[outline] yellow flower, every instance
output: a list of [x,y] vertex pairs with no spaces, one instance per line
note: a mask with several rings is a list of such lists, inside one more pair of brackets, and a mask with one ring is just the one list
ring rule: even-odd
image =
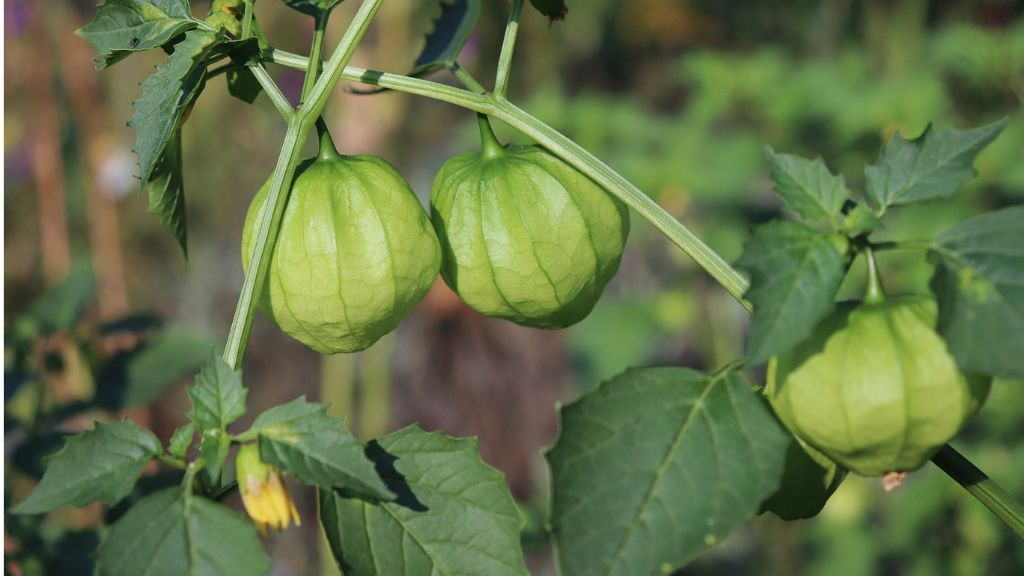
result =
[[266,464],[260,458],[257,444],[246,444],[240,448],[236,457],[236,474],[244,507],[250,517],[256,524],[261,534],[266,537],[268,526],[283,531],[292,521],[297,526],[301,524],[300,518],[296,508],[283,481],[280,471]]

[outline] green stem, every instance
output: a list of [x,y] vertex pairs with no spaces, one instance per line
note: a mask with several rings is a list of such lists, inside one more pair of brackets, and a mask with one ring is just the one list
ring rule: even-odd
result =
[[477,94],[486,94],[486,89],[475,77],[456,62],[453,67],[452,71],[456,78],[468,89]]
[[515,49],[516,38],[524,0],[513,0],[498,61],[494,92],[494,98],[504,100],[506,96],[511,67],[511,62]]
[[183,477],[181,485],[185,490],[186,499],[191,496],[193,490],[194,482],[196,475],[204,468],[205,464],[202,460],[195,460],[187,464],[185,469],[185,473]]
[[497,138],[486,115],[477,113],[482,146],[482,154],[483,158],[492,159],[500,156],[504,154],[504,148],[500,143]]
[[997,517],[1007,525],[1020,539],[1024,540],[1024,506],[957,451],[947,444],[932,458],[932,462],[990,510]]
[[241,33],[241,39],[245,40],[251,37],[252,33],[252,28],[254,13],[254,8],[255,0],[245,0],[245,10],[243,18]]
[[172,456],[167,454],[158,454],[157,458],[159,461],[176,468],[183,469],[187,469],[188,463],[181,459]]
[[324,66],[323,73],[316,81],[308,97],[308,101],[303,101],[299,108],[300,114],[314,119],[320,115],[326,105],[329,94],[341,77],[344,69],[350,60],[370,23],[380,7],[382,0],[364,0],[345,33],[331,57]]
[[322,116],[317,118],[316,126],[319,142],[319,157],[323,160],[333,160],[341,157],[331,137],[327,126]]
[[880,303],[885,301],[886,296],[877,264],[875,254],[873,248],[869,246],[865,249],[864,253],[867,265],[867,286],[864,301],[870,303]]
[[258,63],[248,65],[251,71],[261,86],[284,119],[287,120],[293,115],[294,110],[287,98],[280,89],[263,66]]
[[913,241],[890,241],[874,243],[870,245],[876,252],[885,251],[903,250],[910,251],[928,251],[934,247],[934,242],[926,240],[917,240]]
[[[329,11],[315,17],[315,23],[310,54],[310,61],[315,62],[320,62],[323,48],[326,28],[329,17]],[[310,93],[319,74],[319,66],[309,66],[305,75],[301,93],[300,104],[306,100]]]
[[220,75],[232,70],[240,69],[243,66],[237,63],[231,62],[212,69],[207,73],[206,78],[207,81]]
[[[323,109],[330,91],[336,83],[381,4],[382,0],[365,0],[357,12],[320,78],[315,83],[308,98],[288,119],[288,128],[270,184],[264,212],[257,223],[253,253],[249,257],[248,270],[239,296],[224,352],[224,361],[234,369],[240,369],[251,331],[256,303],[265,282],[273,247],[276,242],[291,183],[300,158],[302,146]],[[316,61],[307,59],[307,63]]]
[[[289,119],[293,111],[291,104],[260,62],[253,61],[247,65],[261,86],[284,119]],[[254,8],[255,0],[246,0],[242,28],[241,39],[245,40],[251,37],[254,14]],[[211,76],[219,72],[223,68],[214,71]]]

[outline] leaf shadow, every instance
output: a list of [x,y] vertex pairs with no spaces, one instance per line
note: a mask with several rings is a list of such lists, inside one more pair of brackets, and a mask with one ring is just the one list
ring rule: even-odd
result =
[[407,479],[396,467],[399,458],[385,450],[377,441],[373,440],[368,443],[365,450],[366,455],[374,464],[376,472],[386,485],[395,495],[395,499],[385,502],[343,489],[336,491],[342,496],[348,498],[357,498],[378,505],[386,503],[404,507],[416,512],[424,512],[430,509],[417,497]]

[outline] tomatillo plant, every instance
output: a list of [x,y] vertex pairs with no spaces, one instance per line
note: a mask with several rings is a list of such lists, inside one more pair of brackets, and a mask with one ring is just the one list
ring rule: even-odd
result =
[[[100,575],[134,574],[156,564],[165,574],[266,574],[271,569],[256,530],[299,523],[283,479],[318,487],[320,520],[335,558],[346,574],[527,574],[520,546],[520,516],[501,474],[481,461],[475,441],[426,432],[414,425],[362,445],[321,405],[300,398],[265,411],[245,430],[233,429],[246,410],[247,393],[240,370],[257,308],[296,339],[323,353],[360,351],[396,327],[440,275],[468,304],[480,312],[530,326],[559,329],[586,317],[619,265],[633,210],[692,258],[752,313],[748,355],[711,374],[675,366],[628,370],[561,409],[561,437],[547,454],[551,469],[551,527],[563,575],[661,574],[685,564],[764,510],[792,520],[816,515],[847,473],[903,476],[931,459],[1023,538],[1024,507],[946,444],[983,404],[991,377],[1024,377],[1024,206],[1010,207],[960,223],[927,241],[876,241],[872,235],[899,206],[951,197],[974,176],[973,159],[998,134],[1006,121],[970,130],[929,131],[910,141],[897,134],[866,172],[866,189],[857,196],[822,163],[765,150],[775,189],[795,218],[774,220],[757,227],[737,266],[751,275],[744,276],[634,185],[574,142],[509,101],[507,95],[523,0],[513,0],[491,92],[457,62],[481,9],[480,2],[442,3],[442,18],[409,75],[348,66],[383,0],[363,0],[327,60],[322,59],[327,23],[338,0],[281,0],[312,19],[313,41],[307,57],[276,50],[258,25],[254,0],[216,0],[207,19],[194,17],[186,0],[106,0],[80,34],[97,48],[101,69],[143,50],[162,48],[171,55],[144,83],[132,119],[142,182],[152,209],[186,249],[180,130],[209,79],[224,74],[232,94],[249,103],[265,93],[288,126],[277,163],[247,214],[242,253],[245,277],[222,355],[212,354],[187,392],[193,408],[166,448],[148,430],[127,421],[104,424],[67,440],[32,493],[11,511],[30,514],[99,502],[115,505],[133,492],[138,475],[152,459],[181,472],[181,485],[137,497],[106,533],[95,555]],[[336,152],[320,116],[341,79],[447,102],[477,116],[483,149],[455,157],[439,168],[428,216],[401,175],[383,159]],[[934,267],[933,296],[882,296],[880,254],[889,250],[918,250]],[[858,259],[871,267],[864,303],[836,303],[838,288]],[[306,75],[297,105],[286,98],[265,67],[272,64],[301,69]],[[501,121],[536,142],[530,147],[501,147],[490,130],[490,121]],[[768,385],[758,392],[741,370],[769,363]],[[530,2],[552,20],[567,16],[564,1]],[[218,503],[238,489],[251,521]],[[319,157],[302,161],[300,151],[319,125]],[[423,78],[441,69],[452,72],[464,89]],[[234,475],[224,465],[235,449]]]

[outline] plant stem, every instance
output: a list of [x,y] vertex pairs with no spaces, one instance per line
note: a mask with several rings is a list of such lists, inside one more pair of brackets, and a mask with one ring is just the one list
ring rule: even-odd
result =
[[304,101],[299,108],[300,114],[314,119],[319,116],[326,104],[329,93],[333,89],[354,53],[370,22],[380,8],[382,0],[364,0],[334,52],[323,68],[323,75],[317,79],[308,97],[308,101]]
[[300,116],[292,115],[288,123],[288,128],[272,178],[264,210],[257,223],[254,251],[250,256],[246,275],[239,296],[224,352],[224,360],[233,370],[239,370],[247,346],[259,293],[262,290],[273,246],[276,241],[289,190],[299,159],[301,148],[309,131],[309,126],[305,126]]
[[265,210],[256,224],[254,251],[249,257],[248,270],[239,296],[224,352],[224,361],[235,370],[240,369],[251,331],[256,303],[265,282],[273,248],[276,242],[289,191],[300,157],[302,147],[326,103],[326,99],[380,6],[382,0],[365,0],[357,12],[345,34],[324,70],[324,74],[316,81],[307,100],[288,116],[288,128],[268,191]]
[[927,240],[917,240],[913,241],[890,241],[874,243],[870,245],[876,252],[885,251],[901,250],[914,251],[928,251],[934,247],[934,242]]
[[993,514],[1006,524],[1020,539],[1024,540],[1024,506],[957,451],[947,444],[932,458],[932,462],[990,510]]
[[506,96],[511,67],[511,61],[514,53],[517,33],[524,0],[513,0],[498,61],[494,91],[494,98],[504,100]]
[[294,110],[287,98],[281,91],[264,67],[257,63],[248,65],[251,71],[261,86],[285,120],[291,119]]
[[482,151],[482,157],[490,159],[500,156],[504,153],[504,148],[500,143],[494,133],[487,116],[483,114],[477,114],[478,122],[481,139]]
[[200,471],[204,468],[205,464],[200,458],[191,462],[186,466],[181,485],[185,490],[186,499],[191,496],[194,484],[194,480],[199,471]]
[[255,0],[245,0],[245,11],[244,13],[241,31],[241,39],[245,40],[251,37],[252,33],[252,25],[253,21]]
[[885,301],[886,297],[881,278],[878,268],[874,251],[872,247],[868,246],[864,252],[867,265],[867,286],[865,294],[864,301],[868,303],[880,303]]
[[[247,65],[250,70],[284,119],[288,120],[293,112],[291,104],[260,62],[253,61]],[[245,4],[241,37],[244,40],[250,38],[252,34],[253,13],[255,0],[246,0]],[[212,76],[226,69],[223,67],[216,70],[209,75]]]
[[[315,17],[315,23],[310,54],[310,61],[315,62],[320,62],[324,41],[326,28],[329,17],[329,11]],[[319,66],[308,66],[301,92],[300,104],[306,100],[310,93],[319,74]]]
[[452,70],[452,72],[455,76],[466,88],[475,93],[480,94],[486,94],[486,88],[470,73],[457,63],[456,62]]
[[167,454],[158,454],[157,457],[158,460],[170,466],[181,469],[188,469],[188,464],[184,460],[177,458]]

